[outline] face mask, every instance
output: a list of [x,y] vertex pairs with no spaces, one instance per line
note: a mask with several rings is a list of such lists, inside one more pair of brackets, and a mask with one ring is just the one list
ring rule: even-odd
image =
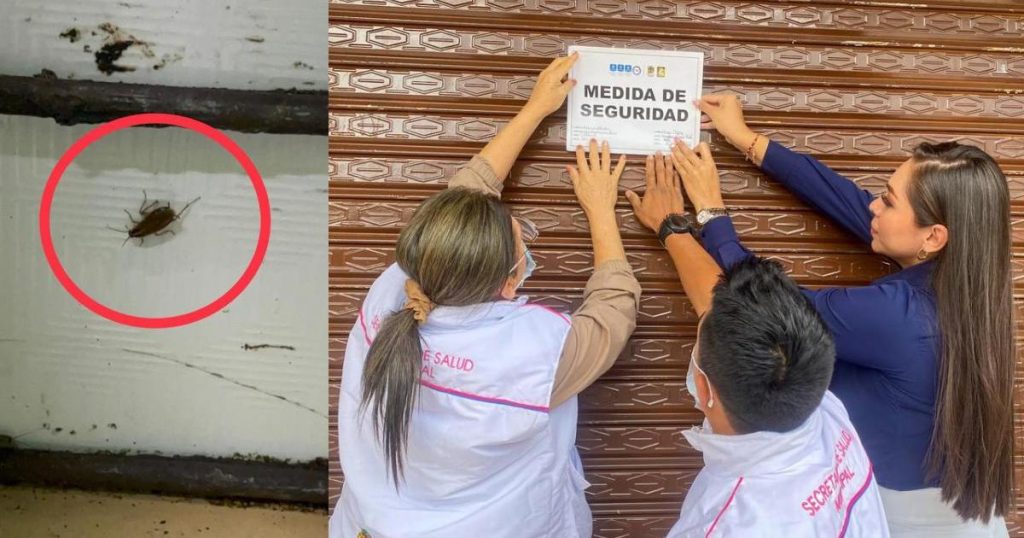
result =
[[517,285],[517,288],[522,286],[525,282],[525,280],[531,276],[536,267],[536,264],[529,249],[524,247],[524,255],[526,263],[524,275],[520,281]]
[[[695,370],[699,372],[706,377],[706,375],[695,362],[695,353],[691,351],[691,359],[688,368],[686,379],[686,386],[687,390],[695,402],[698,410],[705,411],[704,406],[700,401],[695,380]],[[708,408],[713,407],[713,399],[708,402]]]

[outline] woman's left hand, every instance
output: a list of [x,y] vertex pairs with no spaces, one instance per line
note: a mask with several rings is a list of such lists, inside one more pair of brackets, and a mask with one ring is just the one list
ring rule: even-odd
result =
[[671,157],[674,168],[680,175],[687,194],[693,205],[696,213],[706,208],[724,207],[720,188],[718,171],[709,147],[705,142],[700,143],[694,152],[685,142],[678,140],[672,149]]

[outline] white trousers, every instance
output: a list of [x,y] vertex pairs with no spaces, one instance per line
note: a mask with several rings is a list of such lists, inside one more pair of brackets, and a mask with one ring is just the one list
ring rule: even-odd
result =
[[992,518],[987,525],[977,520],[963,521],[951,505],[942,501],[940,488],[930,488],[908,491],[898,491],[879,487],[881,499],[885,510],[890,532],[892,538],[1005,538],[1009,536],[1005,521],[1002,517]]

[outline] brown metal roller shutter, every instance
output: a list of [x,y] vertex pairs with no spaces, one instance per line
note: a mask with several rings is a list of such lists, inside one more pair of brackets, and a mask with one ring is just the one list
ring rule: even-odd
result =
[[[675,2],[660,0],[337,0],[330,7],[330,88],[331,404],[334,411],[345,339],[369,284],[393,258],[396,235],[421,200],[441,189],[448,178],[510,119],[529,94],[535,73],[572,44],[703,51],[706,56],[705,92],[732,91],[744,97],[749,123],[786,146],[812,154],[874,192],[919,141],[955,139],[979,145],[997,157],[1008,174],[1013,201],[1015,274],[1020,283],[1024,240],[1024,6],[1012,1],[861,2],[854,6],[835,2]],[[685,366],[694,335],[695,317],[663,249],[638,225],[623,199],[619,211],[627,253],[644,288],[638,329],[614,368],[582,395],[578,442],[592,487],[587,491],[595,516],[596,537],[661,537],[675,520],[684,494],[702,461],[678,433],[700,419],[684,395]],[[806,285],[857,285],[894,270],[892,264],[870,253],[825,218],[816,215],[744,161],[738,152],[713,136],[725,193],[741,235],[753,251],[780,260],[797,280]],[[518,214],[527,215],[543,229],[535,252],[539,267],[526,286],[534,300],[567,311],[577,306],[592,263],[586,224],[563,169],[571,156],[563,150],[564,114],[560,112],[541,125],[514,169],[504,197]],[[341,485],[332,413],[332,507]],[[642,186],[642,164],[635,157],[622,180],[626,188]],[[1013,535],[1024,536],[1019,515],[1010,522]],[[1024,454],[1024,423],[1017,430],[1018,449]]]

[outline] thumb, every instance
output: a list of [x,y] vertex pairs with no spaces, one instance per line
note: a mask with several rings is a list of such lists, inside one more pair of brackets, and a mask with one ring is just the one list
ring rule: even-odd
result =
[[560,87],[561,93],[563,97],[568,95],[576,85],[576,79],[569,78],[562,82]]
[[706,142],[702,142],[696,147],[695,151],[703,162],[711,159],[710,147]]
[[713,101],[710,99],[715,96],[708,96],[693,101],[696,108],[710,119],[714,118],[719,109],[718,102],[717,100]]
[[574,190],[579,190],[579,175],[577,169],[571,165],[567,165],[566,168],[570,177]]
[[631,190],[627,190],[625,193],[626,198],[630,203],[635,213],[639,213],[641,201],[639,197],[636,193]]

